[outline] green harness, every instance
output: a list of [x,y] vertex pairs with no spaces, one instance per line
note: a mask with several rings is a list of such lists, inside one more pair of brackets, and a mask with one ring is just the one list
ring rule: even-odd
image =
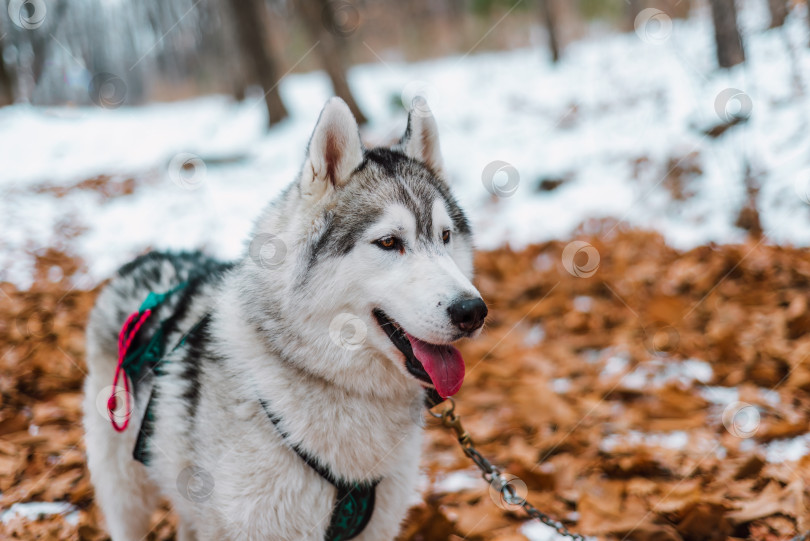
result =
[[[289,441],[289,436],[279,425],[283,420],[271,411],[267,402],[260,399],[259,402],[278,433],[291,449],[311,468],[321,477],[335,487],[337,491],[336,501],[325,536],[325,541],[347,541],[356,537],[365,529],[372,517],[375,503],[376,487],[381,480],[359,483],[345,480],[333,474],[333,472],[297,445]],[[145,369],[157,376],[163,375],[159,365],[165,356],[167,347],[166,319],[163,319],[148,341],[126,354],[122,365],[131,382],[140,382],[146,375]],[[133,458],[146,465],[150,463],[149,441],[154,431],[155,416],[153,411],[155,392],[154,387],[150,393],[133,452]],[[147,310],[154,311],[176,293],[184,289],[189,283],[184,282],[161,295],[151,291],[138,310],[140,314]],[[210,320],[210,316],[206,315],[191,328],[171,350],[172,352],[184,345],[188,336]]]
[[[140,381],[145,369],[147,366],[150,370],[154,370],[164,356],[166,347],[165,328],[165,320],[158,327],[148,342],[128,352],[124,359],[123,367],[132,382]],[[150,292],[139,308],[138,313],[141,314],[148,310],[154,311],[174,294],[185,288],[189,282],[182,282],[167,292],[161,294]],[[178,348],[185,342],[185,335],[172,351]]]
[[[162,320],[147,342],[128,352],[124,359],[123,368],[132,382],[140,382],[146,375],[147,369],[156,376],[162,375],[159,366],[166,354],[166,320]],[[154,418],[153,407],[155,394],[153,389],[150,393],[133,452],[133,458],[145,465],[149,465],[150,459],[148,448],[148,443],[154,429]],[[187,287],[188,282],[182,282],[165,293],[150,292],[139,308],[138,313],[141,314],[148,310],[154,311],[168,300],[171,296]],[[203,319],[192,327],[171,350],[173,352],[184,344],[187,337],[202,323]]]

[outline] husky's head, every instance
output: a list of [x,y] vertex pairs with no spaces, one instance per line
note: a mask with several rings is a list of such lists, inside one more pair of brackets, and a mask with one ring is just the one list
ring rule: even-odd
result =
[[461,386],[465,372],[463,360],[452,342],[479,334],[488,309],[470,280],[472,273],[472,244],[470,226],[445,181],[435,120],[424,102],[410,114],[406,132],[396,147],[364,149],[355,120],[344,101],[334,98],[325,105],[313,133],[299,180],[260,221],[257,234],[266,231],[281,238],[288,252],[284,270],[265,277],[276,282],[277,300],[284,298],[283,308],[287,336],[294,326],[298,355],[289,354],[322,376],[358,387],[357,378],[370,387],[384,385],[380,380],[399,379],[402,383],[433,388],[443,397],[455,394]]

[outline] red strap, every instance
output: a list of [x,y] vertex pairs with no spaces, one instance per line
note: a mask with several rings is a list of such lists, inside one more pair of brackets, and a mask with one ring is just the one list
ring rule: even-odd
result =
[[[128,350],[134,338],[142,326],[151,314],[151,310],[148,309],[143,312],[136,312],[130,315],[122,327],[119,335],[118,344],[118,361],[114,376],[111,393],[107,403],[107,408],[113,428],[118,432],[122,432],[127,428],[131,411],[131,405],[129,381],[124,370],[123,365]],[[122,424],[117,423],[114,412],[117,406],[116,393],[118,386],[118,380],[123,372],[126,408],[125,417]]]

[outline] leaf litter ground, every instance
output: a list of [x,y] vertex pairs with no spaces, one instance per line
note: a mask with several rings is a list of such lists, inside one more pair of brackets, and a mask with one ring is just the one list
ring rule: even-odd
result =
[[[810,526],[807,485],[810,480],[810,361],[810,255],[804,250],[769,245],[755,239],[740,245],[704,246],[682,253],[671,248],[655,233],[614,229],[603,223],[600,233],[577,236],[599,252],[599,267],[591,277],[577,277],[562,265],[566,242],[549,242],[516,252],[507,248],[476,254],[477,282],[492,311],[482,337],[462,344],[468,374],[456,408],[481,452],[527,487],[529,500],[576,531],[605,539],[786,539]],[[37,276],[31,289],[21,291],[6,283],[0,289],[0,537],[15,539],[106,539],[84,461],[81,422],[81,384],[85,372],[83,327],[97,291],[72,286],[84,263],[55,250],[37,254]],[[448,431],[429,418],[422,464],[425,473],[423,501],[410,510],[401,540],[465,539],[506,541],[546,538],[517,510],[509,509],[477,474]],[[152,539],[172,539],[176,522],[166,506],[154,515]],[[67,502],[55,508],[13,505],[30,502]],[[570,270],[587,263],[575,258]]]

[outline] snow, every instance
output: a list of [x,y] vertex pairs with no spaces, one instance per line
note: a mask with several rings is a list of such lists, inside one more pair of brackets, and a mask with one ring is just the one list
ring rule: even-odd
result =
[[17,517],[22,517],[30,521],[37,520],[39,517],[58,514],[65,515],[65,519],[68,524],[73,525],[78,524],[78,508],[67,502],[28,502],[24,503],[13,503],[10,508],[0,513],[0,522],[7,524],[13,519]]
[[654,358],[639,364],[633,370],[627,371],[629,362],[625,357],[618,355],[613,355],[606,360],[600,377],[607,379],[620,376],[620,384],[623,388],[635,390],[657,389],[672,383],[677,383],[687,388],[694,383],[708,383],[713,378],[713,370],[710,364],[700,360],[691,358],[682,361],[666,358]]
[[560,394],[564,394],[569,392],[572,387],[572,383],[570,379],[566,378],[556,378],[551,382],[550,386],[554,393]]
[[486,482],[481,477],[479,472],[463,471],[455,471],[443,477],[439,480],[431,487],[434,492],[439,493],[452,493],[466,490],[479,489],[486,486]]
[[646,432],[631,430],[625,433],[614,433],[606,435],[600,443],[600,450],[607,453],[611,453],[619,450],[636,449],[640,447],[667,449],[677,451],[688,451],[703,454],[713,453],[720,458],[725,458],[727,450],[716,441],[697,434],[691,434],[687,431],[681,430],[676,430],[668,432]]
[[593,304],[593,299],[588,296],[576,296],[573,300],[574,309],[580,312],[587,313],[591,311]]
[[[711,386],[705,386],[700,389],[700,396],[712,404],[725,406],[740,401],[740,393],[738,388],[731,387]],[[761,401],[772,407],[778,407],[781,402],[781,398],[779,392],[773,389],[757,388],[756,392]]]
[[[416,63],[391,62],[357,66],[348,74],[360,104],[372,120],[363,137],[370,142],[390,142],[404,130],[405,111],[391,102],[426,94],[438,122],[447,170],[457,196],[473,221],[479,246],[484,248],[570,238],[577,226],[590,218],[612,217],[626,225],[657,229],[676,247],[687,248],[708,242],[729,243],[744,241],[745,232],[733,225],[747,197],[744,183],[745,163],[761,187],[757,205],[768,242],[810,246],[810,125],[808,28],[798,11],[784,29],[766,30],[768,18],[759,3],[748,2],[741,15],[747,47],[748,63],[732,70],[716,71],[709,15],[703,8],[688,21],[673,21],[671,30],[647,42],[634,32],[585,40],[569,46],[560,65],[550,65],[535,48],[446,58]],[[323,72],[288,75],[279,85],[292,117],[265,133],[266,115],[260,93],[239,104],[222,95],[136,108],[34,108],[22,105],[0,108],[0,225],[5,233],[0,244],[0,278],[25,286],[30,282],[31,252],[58,243],[67,225],[83,227],[84,233],[70,241],[71,249],[89,263],[90,280],[100,280],[144,248],[183,249],[203,247],[219,257],[238,257],[255,215],[295,177],[320,107],[331,93]],[[73,190],[63,197],[32,191],[42,185],[68,186],[101,174],[138,180],[134,194],[104,201],[95,191]],[[709,138],[702,132],[737,113],[750,118],[718,138]],[[686,198],[678,201],[668,187],[667,173],[682,167]],[[188,179],[177,174],[185,152],[199,157],[197,171]],[[564,181],[550,192],[537,189],[542,178]],[[491,178],[482,176],[495,161],[505,162]],[[513,194],[503,194],[511,174],[518,182]],[[578,309],[588,310],[588,301],[580,298]],[[700,169],[691,177],[687,166]]]
[[606,452],[611,452],[621,447],[636,447],[640,446],[653,447],[660,447],[675,450],[682,450],[686,448],[689,443],[689,436],[687,432],[678,430],[666,433],[645,433],[637,431],[631,431],[626,434],[610,434],[605,437],[600,444],[600,449]]
[[613,355],[607,358],[601,373],[602,377],[608,378],[617,375],[624,374],[629,363],[629,359],[621,354]]
[[555,529],[538,521],[531,521],[525,523],[520,529],[520,533],[524,535],[529,541],[550,541],[565,540],[570,539],[557,533]]
[[540,344],[545,338],[545,328],[541,325],[538,324],[531,327],[525,335],[523,340],[525,345],[528,347],[534,347]]
[[739,401],[739,389],[734,387],[706,386],[700,389],[700,394],[702,398],[713,404],[725,406],[732,403]]
[[655,359],[640,365],[622,379],[622,385],[629,389],[659,388],[673,382],[677,382],[686,387],[695,382],[708,383],[714,374],[712,367],[709,363],[695,359],[689,359],[677,362],[672,361],[666,362],[659,359]]
[[779,463],[797,461],[810,453],[810,434],[804,434],[793,438],[777,440],[768,443],[765,447],[765,456],[768,463]]

